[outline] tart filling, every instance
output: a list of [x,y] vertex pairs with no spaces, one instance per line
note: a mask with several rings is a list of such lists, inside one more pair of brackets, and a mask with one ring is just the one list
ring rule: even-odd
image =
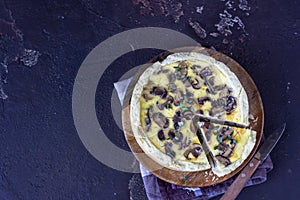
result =
[[[176,53],[167,57],[162,63],[158,62],[147,68],[138,81],[134,89],[131,101],[131,123],[133,132],[137,141],[146,154],[163,166],[176,170],[189,171],[195,171],[209,169],[210,165],[197,136],[196,131],[199,127],[194,127],[192,120],[194,116],[199,115],[207,117],[207,119],[214,119],[230,121],[244,126],[249,124],[248,119],[248,111],[249,109],[247,95],[240,82],[233,72],[225,65],[208,56],[197,53]],[[228,145],[232,151],[225,154],[220,155],[219,149],[214,149],[218,140],[213,136],[206,134],[211,132],[211,127],[205,129],[201,123],[202,132],[205,132],[206,141],[218,164],[218,168],[213,168],[216,170],[216,174],[221,176],[231,172],[235,167],[230,166],[240,165],[245,158],[249,155],[254,145],[247,145],[248,140],[255,145],[255,136],[254,132],[250,130],[227,127],[230,131],[234,129],[234,135],[230,134],[228,137],[241,135],[240,142],[234,144],[226,144],[234,139],[229,140],[224,138],[224,146],[222,142],[221,147]]]
[[217,164],[212,169],[215,174],[219,176],[222,176],[231,172],[241,165],[244,160],[248,157],[255,144],[256,136],[256,132],[252,130],[226,126],[222,125],[204,122],[200,122],[199,124],[201,132],[205,138],[205,142],[209,149],[212,153],[214,161]]

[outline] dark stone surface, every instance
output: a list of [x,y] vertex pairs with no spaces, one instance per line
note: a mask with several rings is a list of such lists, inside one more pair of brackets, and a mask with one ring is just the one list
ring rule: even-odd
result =
[[146,192],[144,186],[142,178],[140,175],[141,174],[134,174],[129,182],[129,186],[128,187],[130,191],[130,200],[147,200]]
[[[180,31],[195,39],[205,46],[211,46],[232,57],[245,67],[256,83],[261,93],[265,109],[265,132],[267,136],[285,121],[287,121],[287,129],[283,137],[271,154],[274,162],[274,170],[270,172],[268,181],[261,185],[248,188],[242,191],[238,199],[294,199],[299,196],[300,168],[299,87],[300,61],[299,56],[300,48],[300,2],[291,0],[265,1],[249,1],[250,11],[227,9],[243,20],[245,32],[238,28],[238,22],[231,28],[232,34],[227,36],[221,33],[218,37],[212,37],[209,33],[219,33],[214,24],[220,23],[219,13],[223,13],[225,2],[193,1],[182,2],[183,14],[175,24],[173,14],[162,14],[158,16],[140,15],[140,4],[134,6],[131,1],[103,0],[56,1],[48,0],[40,1],[0,0],[0,91],[1,95],[0,116],[0,199],[129,199],[128,183],[133,174],[120,172],[106,167],[91,156],[80,141],[73,123],[71,104],[71,98],[74,79],[83,60],[94,47],[102,41],[115,34],[132,28],[151,26],[165,27]],[[96,95],[97,111],[102,109],[109,114],[106,116],[98,115],[99,123],[106,124],[104,128],[106,133],[114,133],[116,136],[110,136],[113,142],[124,149],[129,149],[121,131],[113,122],[109,125],[105,123],[113,120],[108,108],[111,95],[103,96],[102,93],[111,94],[114,82],[133,66],[144,63],[161,51],[153,50],[141,51],[126,54],[107,69]],[[189,24],[189,20],[198,21],[207,33],[206,38],[200,39]],[[196,7],[204,5],[203,14],[197,13]],[[125,67],[121,70],[115,70],[120,61]],[[34,61],[36,57],[37,62],[26,66],[25,60]],[[28,51],[35,53],[28,55]],[[7,99],[2,98],[7,95]]]

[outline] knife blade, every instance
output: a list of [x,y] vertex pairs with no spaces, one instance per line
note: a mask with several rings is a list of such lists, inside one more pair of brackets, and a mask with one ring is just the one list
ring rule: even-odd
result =
[[238,176],[225,193],[220,200],[228,200],[235,199],[256,170],[261,163],[266,159],[269,154],[273,149],[281,137],[284,131],[285,131],[286,123],[284,123],[281,127],[276,130],[267,138],[253,158],[250,161]]
[[199,114],[200,115],[196,115],[199,117],[199,121],[214,123],[218,124],[223,125],[231,126],[241,128],[248,128],[248,126],[244,124],[233,122],[225,120],[221,120],[219,119],[213,118]]
[[273,149],[281,137],[285,129],[286,125],[286,123],[283,124],[283,125],[267,138],[267,139],[263,144],[259,150],[255,155],[255,159],[256,158],[262,162],[266,159],[269,154]]
[[194,118],[193,116],[192,122],[196,131],[196,134],[200,142],[201,146],[202,146],[207,158],[208,158],[208,162],[209,162],[211,166],[215,167],[216,164],[213,158],[213,154],[212,153],[209,149],[208,145],[207,144],[204,140],[204,137],[201,132],[200,127],[198,123],[200,122],[200,120],[199,116],[195,116]]

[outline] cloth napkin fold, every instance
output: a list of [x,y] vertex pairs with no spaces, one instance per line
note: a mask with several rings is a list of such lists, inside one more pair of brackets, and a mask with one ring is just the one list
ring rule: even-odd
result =
[[[149,200],[206,200],[214,197],[224,193],[235,179],[235,176],[221,183],[212,186],[204,187],[184,187],[175,185],[164,181],[155,176],[142,165],[140,163],[140,169],[142,177],[144,183],[147,196]],[[267,180],[267,173],[273,169],[273,164],[269,155],[266,160],[261,164],[251,178],[247,183],[245,187],[260,184]],[[123,101],[128,87],[132,79],[130,78],[114,83],[114,86],[117,92],[121,105],[123,105]]]

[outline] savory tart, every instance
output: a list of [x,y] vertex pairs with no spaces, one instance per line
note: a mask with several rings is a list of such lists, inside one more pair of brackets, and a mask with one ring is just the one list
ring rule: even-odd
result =
[[222,176],[231,172],[241,165],[244,160],[248,157],[255,144],[256,136],[256,132],[252,130],[215,124],[207,122],[200,122],[200,129],[202,134],[205,139],[205,145],[207,145],[209,149],[212,153],[215,164],[213,168],[213,172],[218,176]]
[[[201,144],[197,136],[196,131],[198,127],[194,127],[192,120],[194,116],[200,115],[210,119],[214,119],[230,121],[245,126],[249,124],[248,119],[248,115],[249,107],[246,93],[236,75],[224,64],[215,60],[214,58],[198,53],[183,52],[170,55],[164,61],[155,63],[146,69],[139,79],[134,88],[131,103],[131,108],[130,117],[133,133],[138,143],[147,155],[163,166],[171,169],[183,171],[196,171],[208,169],[211,167]],[[225,173],[218,173],[220,176],[230,172],[227,168],[220,163],[220,169]],[[247,146],[247,151],[251,151],[253,147]],[[209,129],[203,131],[209,132]],[[245,143],[239,143],[243,146]],[[243,140],[247,140],[246,136]]]

